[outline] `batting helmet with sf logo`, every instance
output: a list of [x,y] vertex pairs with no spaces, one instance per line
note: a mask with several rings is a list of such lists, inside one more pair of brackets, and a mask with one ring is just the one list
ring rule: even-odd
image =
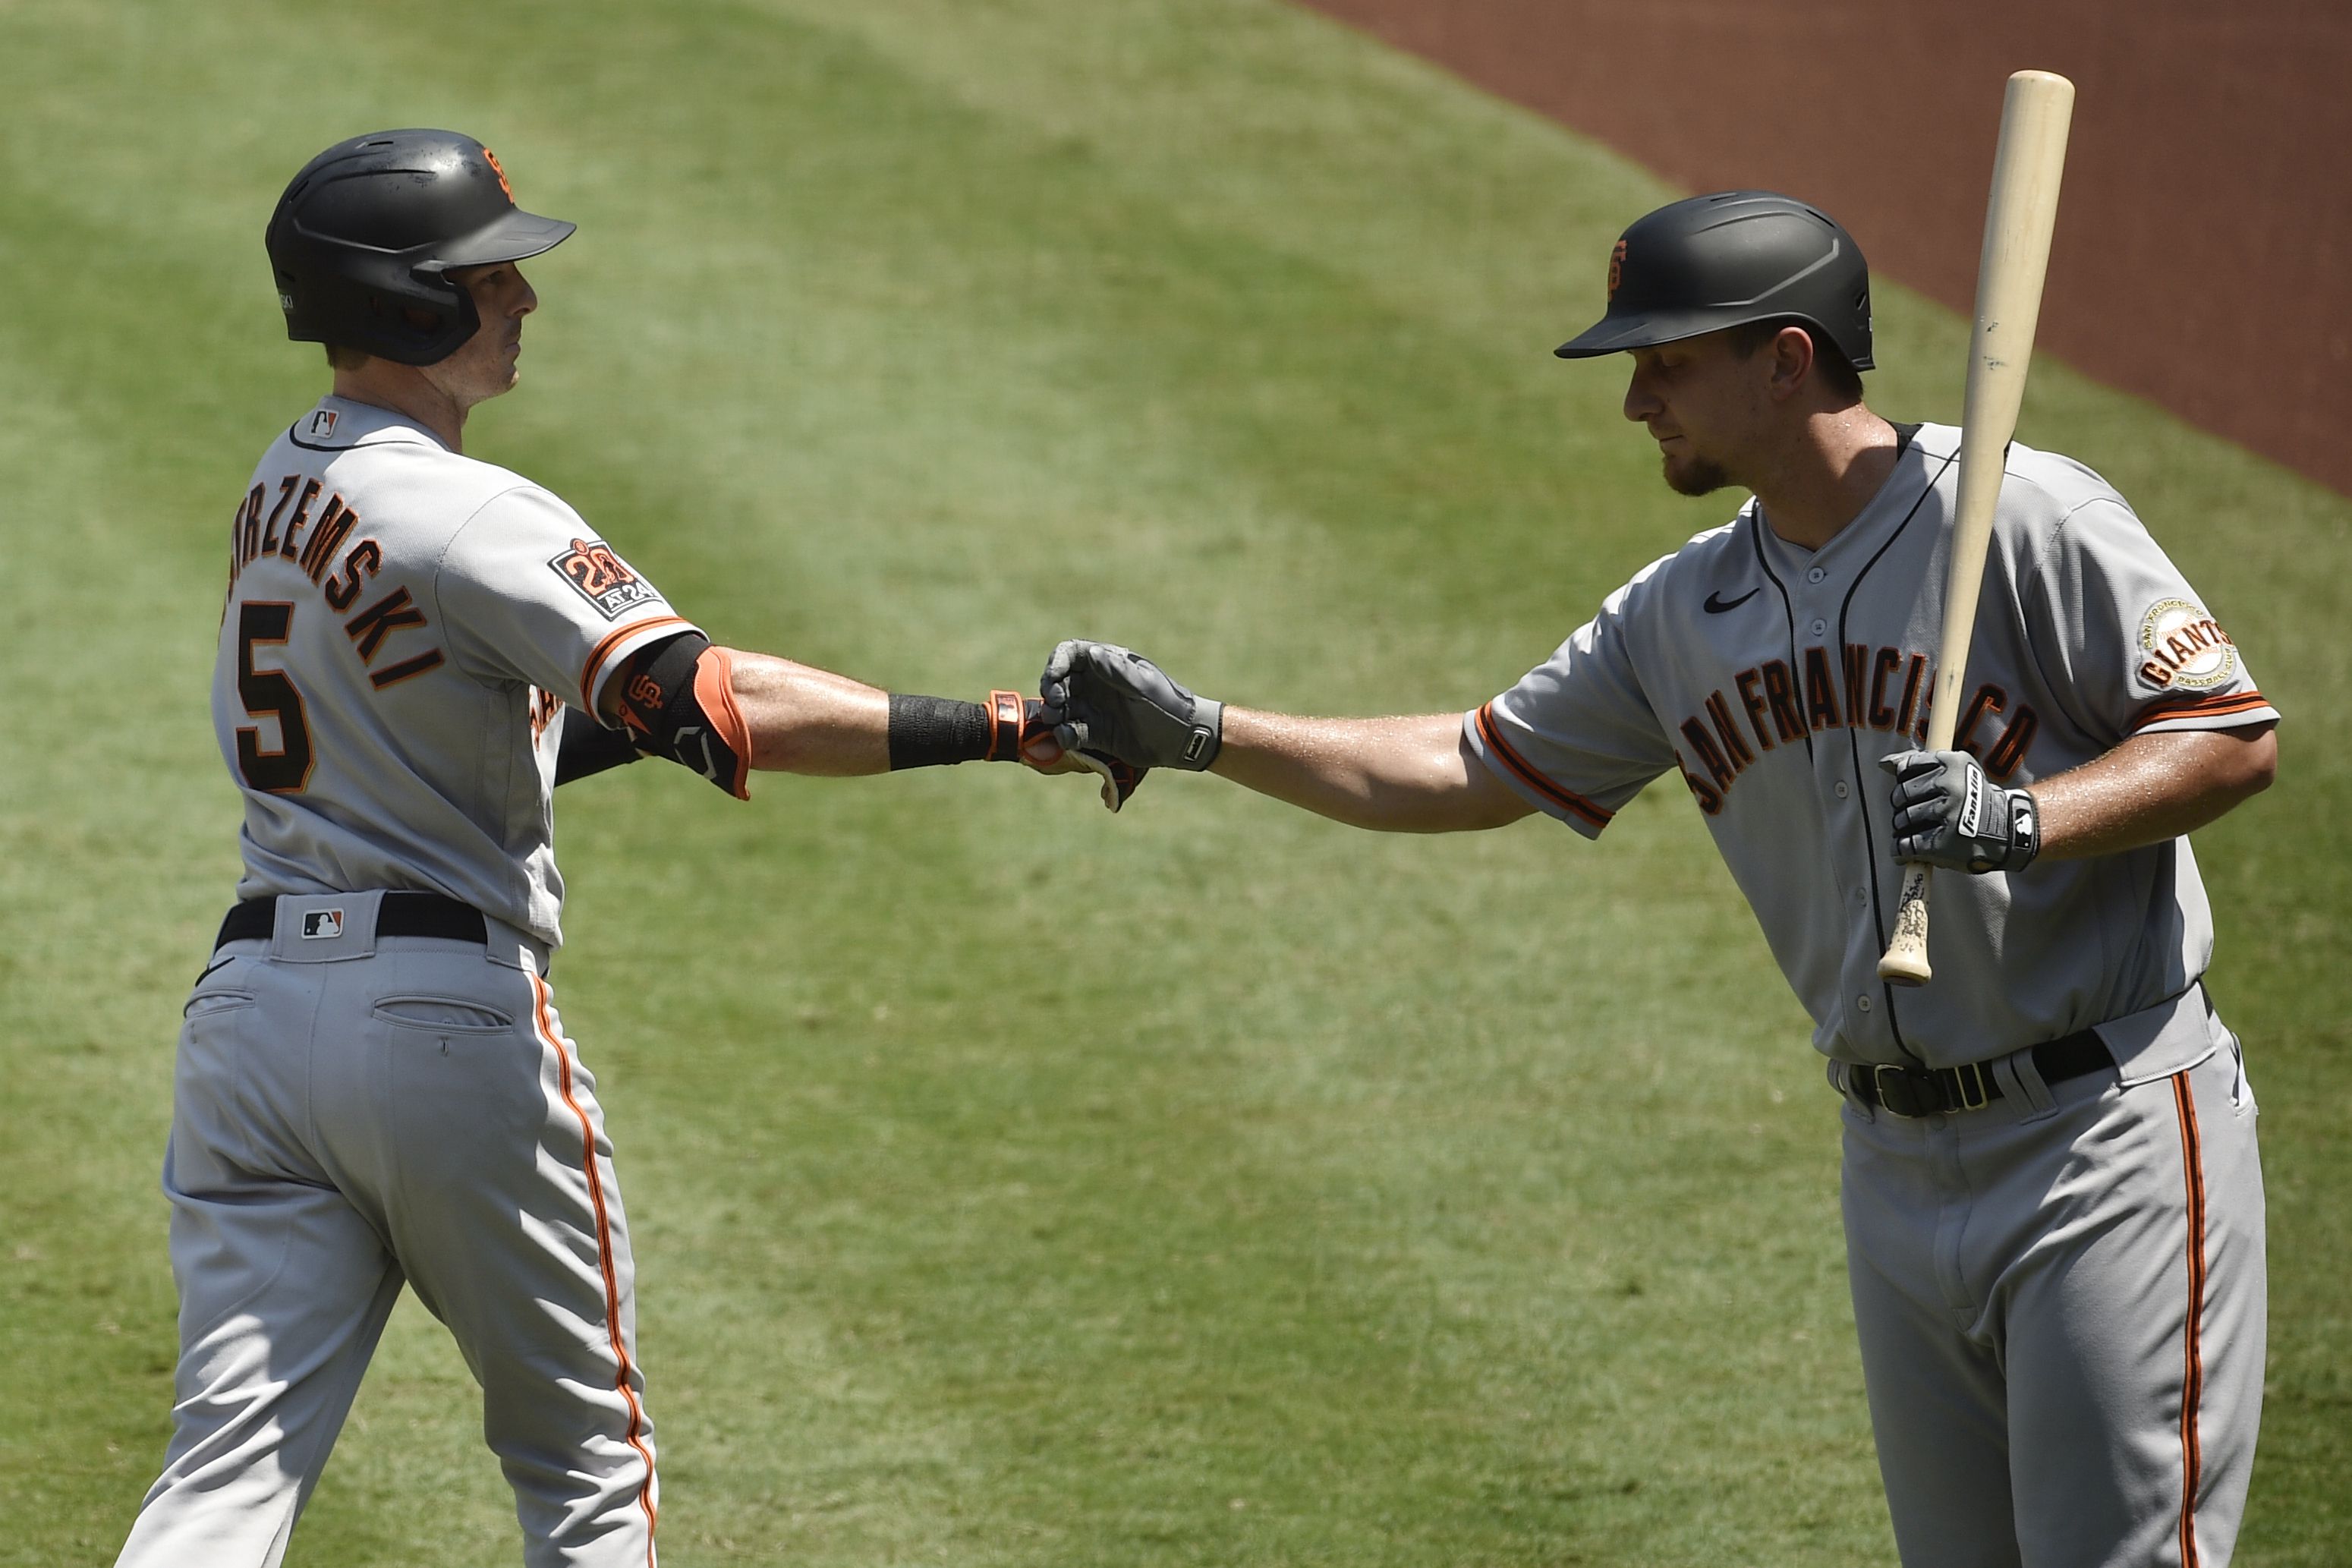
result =
[[1601,320],[1555,352],[1563,358],[1582,358],[1653,346],[1746,323],[1785,319],[1801,321],[1826,335],[1855,370],[1873,369],[1869,272],[1853,237],[1828,216],[1805,203],[1767,191],[1736,191],[1693,197],[1661,207],[1628,226],[1611,255],[1606,313]]
[[315,156],[289,183],[268,222],[266,240],[290,340],[341,344],[408,365],[434,364],[467,341],[480,324],[469,293],[445,276],[450,268],[517,261],[543,253],[575,232],[572,223],[527,214],[517,205],[505,171],[487,148],[470,137],[445,130],[383,131],[339,142]]

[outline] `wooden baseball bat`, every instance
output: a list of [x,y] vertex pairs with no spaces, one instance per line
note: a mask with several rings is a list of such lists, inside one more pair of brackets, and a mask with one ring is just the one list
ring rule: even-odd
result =
[[[2043,288],[2074,94],[2073,82],[2053,73],[2028,69],[2009,77],[1985,226],[1963,410],[1958,486],[1939,653],[1932,692],[1927,749],[1940,752],[1952,746],[1986,556],[2011,441],[2021,403]],[[1927,952],[1929,867],[1913,863],[1905,868],[1892,940],[1877,968],[1882,980],[1909,987],[1926,984],[1932,973]]]

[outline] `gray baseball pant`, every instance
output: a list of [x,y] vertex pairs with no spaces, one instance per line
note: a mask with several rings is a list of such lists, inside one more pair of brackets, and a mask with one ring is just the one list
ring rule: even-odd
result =
[[2234,1039],[2189,1068],[2124,1089],[2112,1070],[2046,1086],[2024,1053],[1999,1064],[2005,1097],[1980,1110],[1907,1121],[1847,1101],[1842,1196],[1852,1289],[1873,1425],[1898,1549],[1906,1568],[2227,1568],[2243,1512],[2259,1419],[2265,1352],[2264,1213],[2254,1104]]
[[[635,1352],[634,1265],[594,1082],[562,1031],[536,945],[492,921],[490,942],[373,935],[373,894],[279,900],[275,937],[226,943],[193,991],[179,1044],[173,1131],[164,1167],[181,1342],[168,1456],[119,1557],[120,1568],[275,1566],[319,1477],[404,1281],[449,1330],[482,1391],[485,1436],[512,1488],[530,1568],[650,1568],[655,1512],[654,1443]],[[341,937],[305,941],[295,927],[306,909],[338,909]]]

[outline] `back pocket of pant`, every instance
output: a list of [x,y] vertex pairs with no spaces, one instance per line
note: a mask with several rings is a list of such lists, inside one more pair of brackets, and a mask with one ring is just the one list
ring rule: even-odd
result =
[[384,997],[378,1000],[372,1010],[375,1019],[394,1026],[439,1034],[496,1035],[510,1032],[516,1027],[514,1018],[476,1001],[424,994]]
[[200,991],[191,995],[184,1008],[184,1018],[193,1020],[253,1005],[256,1000],[255,994],[248,991],[223,988]]

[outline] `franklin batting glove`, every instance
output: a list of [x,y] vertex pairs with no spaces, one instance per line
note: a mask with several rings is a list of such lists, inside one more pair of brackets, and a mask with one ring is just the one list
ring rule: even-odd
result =
[[1057,646],[1045,668],[1040,688],[1046,713],[1055,724],[1055,738],[1069,751],[1097,750],[1138,768],[1169,767],[1201,772],[1212,764],[1222,742],[1222,703],[1198,697],[1171,679],[1151,661],[1120,646],[1071,639]]
[[1992,784],[1973,754],[1959,751],[1907,751],[1883,757],[1879,764],[1896,780],[1892,795],[1895,859],[1975,873],[2022,871],[2040,850],[2037,803],[2026,789],[2005,790]]

